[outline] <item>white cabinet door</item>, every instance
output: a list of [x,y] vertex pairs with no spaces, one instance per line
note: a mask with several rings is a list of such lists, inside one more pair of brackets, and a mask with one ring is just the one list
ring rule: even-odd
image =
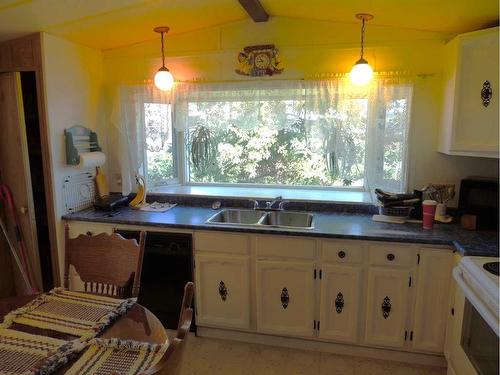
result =
[[204,325],[248,329],[250,325],[250,288],[249,259],[245,256],[232,256],[228,255],[218,256],[196,254],[195,259],[197,325]]
[[443,119],[440,151],[452,155],[491,157],[498,158],[499,120],[499,74],[498,70],[499,60],[499,44],[498,27],[459,35],[446,45],[444,59],[444,92]]
[[[455,307],[456,301],[455,302],[457,285],[452,276],[451,277],[449,293],[449,301],[447,313],[447,318],[445,339],[444,346],[444,354],[449,363],[451,355],[451,352],[454,344],[454,329],[456,317],[455,311]],[[462,257],[457,252],[453,256],[452,268],[454,268],[460,261]]]
[[[456,115],[454,138],[456,150],[498,152],[499,122],[498,92],[499,88],[499,54],[498,27],[490,31],[467,34],[460,38],[459,65],[457,70]],[[492,91],[488,106],[483,105],[482,94],[483,87],[489,86]]]
[[322,277],[321,282],[320,317],[320,324],[319,337],[323,339],[329,339],[343,342],[354,343],[358,341],[358,330],[360,323],[359,319],[361,310],[360,296],[361,284],[361,267],[329,265],[322,265],[321,270]]
[[366,321],[365,342],[370,345],[398,348],[403,348],[405,343],[405,333],[407,321],[409,298],[409,272],[404,270],[397,270],[385,268],[380,268],[372,267],[368,273],[368,289],[366,311]]
[[314,303],[315,299],[314,288],[314,266],[312,262],[257,261],[256,274],[257,328],[259,332],[295,336],[314,336]]
[[411,346],[414,350],[430,352],[442,353],[444,343],[449,302],[449,295],[453,262],[453,255],[450,250],[440,249],[421,249],[420,254],[416,286],[416,299],[414,313],[414,319],[412,341]]

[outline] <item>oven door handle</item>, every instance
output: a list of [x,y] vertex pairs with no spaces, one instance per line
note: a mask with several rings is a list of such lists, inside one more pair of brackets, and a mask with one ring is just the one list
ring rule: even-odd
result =
[[482,303],[477,295],[470,287],[465,281],[462,275],[462,271],[459,266],[458,266],[453,269],[453,276],[457,283],[460,287],[464,293],[465,297],[469,300],[479,313],[481,316],[494,331],[497,336],[499,336],[498,318],[494,316],[488,308]]

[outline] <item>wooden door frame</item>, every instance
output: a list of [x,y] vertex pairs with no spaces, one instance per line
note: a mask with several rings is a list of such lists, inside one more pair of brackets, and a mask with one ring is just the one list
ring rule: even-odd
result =
[[42,152],[42,157],[45,197],[47,212],[53,280],[55,286],[61,286],[59,262],[58,246],[56,226],[56,217],[54,195],[54,187],[52,177],[52,156],[50,146],[50,138],[46,110],[46,100],[44,92],[43,65],[42,61],[41,38],[41,34],[38,33],[0,43],[0,72],[35,72],[37,89],[37,101],[39,116],[40,140]]

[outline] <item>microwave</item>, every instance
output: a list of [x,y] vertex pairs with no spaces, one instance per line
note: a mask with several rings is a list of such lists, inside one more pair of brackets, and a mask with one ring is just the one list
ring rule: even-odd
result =
[[470,214],[476,216],[476,228],[486,230],[498,230],[499,202],[499,183],[498,178],[474,177],[470,177],[462,179],[460,185],[459,202],[458,206],[460,214]]

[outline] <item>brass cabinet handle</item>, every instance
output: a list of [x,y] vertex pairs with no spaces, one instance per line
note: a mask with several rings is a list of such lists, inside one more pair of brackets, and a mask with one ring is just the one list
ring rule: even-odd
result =
[[341,258],[345,258],[346,255],[345,251],[342,250],[338,252],[338,257]]
[[387,254],[387,260],[392,261],[394,261],[395,257],[395,255],[391,253]]

